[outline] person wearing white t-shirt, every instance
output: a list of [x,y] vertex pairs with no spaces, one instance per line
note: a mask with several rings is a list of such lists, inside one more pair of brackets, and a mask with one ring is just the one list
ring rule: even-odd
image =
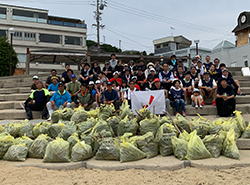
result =
[[128,99],[128,103],[130,106],[131,108],[131,94],[135,91],[139,91],[139,90],[135,88],[135,82],[131,81],[129,83],[129,89],[124,92],[123,101],[126,99],[127,101]]

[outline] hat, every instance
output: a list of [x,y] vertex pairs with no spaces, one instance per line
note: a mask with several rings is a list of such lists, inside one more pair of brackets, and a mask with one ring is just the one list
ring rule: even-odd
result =
[[126,68],[125,71],[130,71],[130,69],[128,68]]
[[119,76],[119,72],[117,71],[116,70],[113,74],[113,75],[118,74]]
[[132,79],[136,79],[137,81],[137,76],[133,76]]
[[148,69],[150,65],[151,66],[155,67],[155,65],[151,62],[150,61],[147,65],[147,67]]
[[128,64],[124,64],[123,67],[126,67],[124,66],[128,67]]
[[164,57],[162,56],[159,57],[164,59]]
[[59,87],[60,85],[64,86],[63,82],[59,82],[58,85]]
[[160,80],[161,79],[157,78],[155,79],[154,80],[154,84],[156,82],[160,82]]
[[222,71],[222,72],[227,71],[229,70],[226,68],[225,67]]
[[148,71],[156,71],[154,70],[156,69],[152,68]]
[[142,72],[142,67],[138,67],[137,71],[138,69],[138,71],[141,70]]
[[37,83],[35,84],[41,83],[43,85],[42,81],[40,80],[39,80],[35,82]]
[[172,57],[176,58],[176,55],[171,55],[170,59],[171,58],[174,58]]
[[105,64],[109,64],[109,61],[108,61],[106,62],[105,63]]
[[190,60],[194,61],[192,60],[198,60],[198,58],[197,57],[194,57]]
[[33,79],[35,79],[39,80],[39,77],[37,76],[33,76]]
[[90,80],[89,85],[94,85],[94,83],[95,82],[91,81]]
[[52,75],[51,80],[54,79],[58,80],[58,77],[54,76],[53,77]]
[[204,72],[204,76],[206,74],[210,75],[210,73],[208,72]]
[[108,87],[108,85],[112,85],[112,82],[108,82],[107,85]]
[[199,92],[200,93],[199,89],[197,88],[196,87],[193,91],[193,94],[195,92]]
[[198,64],[198,62],[202,63],[199,59],[197,62]]
[[77,75],[73,74],[69,77],[72,78],[76,78],[76,76]]
[[182,63],[183,62],[180,58],[178,61],[178,62]]
[[132,60],[130,60],[129,63],[134,63],[134,61]]
[[94,83],[99,84],[102,82],[99,80],[98,80]]
[[149,74],[148,77],[148,79],[151,79],[149,78],[154,79],[154,76],[151,74]]

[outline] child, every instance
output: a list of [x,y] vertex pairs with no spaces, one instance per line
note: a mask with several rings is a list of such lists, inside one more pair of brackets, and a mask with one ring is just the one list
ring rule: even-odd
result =
[[129,88],[125,80],[123,80],[122,83],[120,90],[121,96],[123,100],[124,93],[125,91],[129,89]]
[[186,117],[185,108],[185,103],[183,97],[184,99],[184,92],[180,87],[180,82],[179,80],[175,80],[173,83],[173,88],[172,86],[169,93],[170,95],[171,101],[171,105],[174,109],[175,113],[175,116],[178,112],[179,114],[179,109],[181,105],[182,111],[182,116]]
[[193,95],[191,97],[192,101],[192,105],[197,109],[199,106],[202,110],[202,106],[203,98],[200,94],[200,93],[199,89],[195,88],[193,91]]

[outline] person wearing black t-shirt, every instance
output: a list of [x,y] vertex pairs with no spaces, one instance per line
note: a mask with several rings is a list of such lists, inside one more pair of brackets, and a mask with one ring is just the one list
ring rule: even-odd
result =
[[233,113],[235,110],[236,103],[235,98],[234,92],[232,87],[231,86],[227,84],[227,80],[223,78],[220,82],[220,85],[217,90],[216,102],[217,112],[217,117],[227,117],[231,115],[233,115]]

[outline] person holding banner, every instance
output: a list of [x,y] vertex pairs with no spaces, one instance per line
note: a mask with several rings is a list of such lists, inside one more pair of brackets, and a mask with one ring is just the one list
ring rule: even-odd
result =
[[123,101],[126,100],[128,100],[128,104],[130,105],[131,108],[131,93],[133,93],[135,91],[139,91],[139,90],[135,88],[135,83],[132,81],[130,81],[129,84],[129,89],[124,92]]

